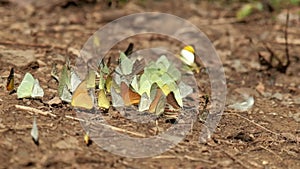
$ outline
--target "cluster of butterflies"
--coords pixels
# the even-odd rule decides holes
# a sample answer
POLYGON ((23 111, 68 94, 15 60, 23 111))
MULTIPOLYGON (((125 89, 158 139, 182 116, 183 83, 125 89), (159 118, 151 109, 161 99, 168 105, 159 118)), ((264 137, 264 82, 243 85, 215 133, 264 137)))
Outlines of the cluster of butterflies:
POLYGON ((135 67, 140 67, 141 63, 144 63, 142 58, 128 58, 124 53, 120 53, 120 62, 119 66, 115 70, 115 74, 113 80, 113 88, 111 88, 112 103, 114 107, 120 107, 133 105, 137 105, 139 112, 146 111, 160 115, 164 112, 166 107, 174 112, 178 111, 183 105, 182 99, 188 95, 193 92, 193 89, 189 86, 180 81, 181 76, 181 72, 172 64, 169 61, 164 55, 160 56, 155 62, 150 62, 147 66, 143 65, 141 69, 135 67))
MULTIPOLYGON (((70 103, 73 107, 86 109, 90 109, 94 108, 97 102, 98 107, 102 109, 108 109, 111 105, 115 107, 132 106, 130 105, 138 106, 138 111, 148 111, 158 115, 162 114, 167 106, 173 110, 179 110, 183 105, 182 99, 191 93, 194 89, 180 81, 180 72, 176 67, 171 64, 165 56, 161 56, 156 62, 151 62, 145 66, 145 61, 142 57, 133 58, 127 57, 133 52, 133 45, 131 42, 126 51, 120 53, 119 64, 114 71, 110 70, 107 65, 102 62, 99 65, 99 71, 89 70, 86 78, 82 80, 70 66, 69 63, 63 66, 60 76, 58 78, 52 71, 51 74, 59 81, 58 90, 58 94, 62 101, 70 103), (97 92, 97 99, 94 97, 97 92)), ((26 73, 21 83, 17 89, 17 98, 40 98, 44 96, 44 92, 39 83, 38 79, 35 79, 30 73, 26 73)), ((181 51, 179 58, 184 64, 192 69, 195 67, 195 52, 193 46, 186 46, 181 51)), ((7 90, 10 91, 14 90, 14 70, 13 67, 7 80, 7 90)))
MULTIPOLYGON (((103 62, 99 64, 100 71, 89 70, 87 77, 82 81, 69 64, 64 65, 59 78, 55 73, 56 69, 54 68, 51 74, 59 82, 58 89, 58 94, 62 101, 68 102, 74 107, 88 109, 92 109, 97 101, 98 101, 98 107, 102 109, 108 109, 111 105, 115 107, 132 106, 138 106, 138 111, 146 111, 160 115, 165 111, 166 105, 177 111, 183 106, 182 99, 194 91, 191 87, 179 81, 181 76, 180 71, 171 64, 165 56, 161 56, 156 62, 151 62, 146 67, 143 58, 131 58, 127 57, 132 53, 133 45, 131 42, 126 51, 120 52, 119 67, 118 65, 113 73, 103 62), (95 91, 98 93, 98 99, 95 99, 94 97, 95 91), (98 85, 95 84, 97 80, 98 85)), ((39 80, 34 78, 30 73, 26 73, 22 81, 17 89, 17 98, 43 98, 44 92, 39 83, 39 80)), ((188 70, 199 70, 195 62, 195 52, 193 46, 186 46, 181 51, 179 58, 188 68, 188 70)), ((15 91, 14 80, 14 68, 11 68, 7 81, 6 89, 11 93, 15 91)), ((34 142, 38 145, 38 130, 36 121, 36 117, 34 117, 31 133, 34 142)), ((88 146, 91 142, 88 132, 83 139, 88 146)))

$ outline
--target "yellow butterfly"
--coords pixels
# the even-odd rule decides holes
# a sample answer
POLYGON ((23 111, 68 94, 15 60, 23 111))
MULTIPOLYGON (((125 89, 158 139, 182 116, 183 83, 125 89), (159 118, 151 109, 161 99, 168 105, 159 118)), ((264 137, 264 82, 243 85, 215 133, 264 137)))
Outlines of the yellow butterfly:
POLYGON ((92 109, 94 104, 91 95, 90 95, 87 87, 87 83, 85 79, 84 81, 82 81, 78 87, 77 87, 72 96, 71 105, 74 107, 76 107, 88 109, 92 109))
POLYGON ((14 68, 11 68, 10 73, 7 79, 7 83, 6 87, 7 91, 13 91, 14 89, 14 68))
POLYGON ((92 144, 92 140, 90 139, 89 132, 86 132, 84 136, 84 141, 87 146, 91 145, 92 144))
POLYGON ((100 89, 98 97, 98 105, 99 107, 104 109, 108 109, 110 105, 110 103, 106 96, 105 90, 104 89, 100 89))

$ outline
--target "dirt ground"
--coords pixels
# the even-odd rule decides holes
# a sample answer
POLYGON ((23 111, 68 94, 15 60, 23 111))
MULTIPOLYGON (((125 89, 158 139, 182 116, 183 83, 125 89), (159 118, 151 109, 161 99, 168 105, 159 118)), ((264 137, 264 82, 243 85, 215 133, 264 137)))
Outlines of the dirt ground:
MULTIPOLYGON (((183 168, 300 168, 300 53, 300 17, 299 13, 300 7, 294 6, 290 9, 290 20, 288 29, 289 53, 291 62, 285 74, 273 68, 268 69, 259 62, 257 51, 267 58, 270 54, 262 44, 267 44, 276 55, 285 62, 286 57, 284 41, 285 19, 286 10, 257 12, 242 21, 236 20, 235 13, 242 3, 228 4, 224 1, 218 2, 194 1, 134 1, 113 3, 73 0, 36 1, 30 0, 1 0, 0 5, 0 73, 1 77, 0 104, 0 168, 166 168, 170 169, 183 168), (196 119, 192 130, 183 141, 168 151, 156 157, 136 159, 121 157, 101 149, 97 144, 86 145, 83 140, 84 132, 79 122, 64 117, 68 115, 76 118, 76 114, 71 105, 64 103, 49 106, 48 101, 57 96, 58 83, 51 77, 51 70, 54 62, 60 70, 68 56, 74 65, 77 54, 89 37, 103 25, 119 17, 129 14, 143 11, 153 11, 170 13, 186 19, 201 29, 213 43, 223 63, 227 82, 227 98, 225 111, 219 124, 211 139, 206 144, 199 144, 198 140, 200 131, 203 126, 203 121, 196 119), (11 67, 15 68, 15 87, 19 85, 26 72, 32 73, 34 77, 39 79, 45 94, 42 100, 34 99, 17 99, 16 93, 10 94, 6 90, 6 81, 11 67), (39 146, 35 145, 30 134, 32 123, 33 115, 23 110, 17 109, 14 105, 22 105, 35 108, 44 111, 51 111, 56 117, 37 115, 37 120, 39 131, 39 146), (239 94, 247 94, 254 97, 254 106, 249 110, 241 112, 227 108, 227 105, 237 102, 239 94)), ((145 41, 133 40, 137 49, 162 43, 174 45, 180 50, 181 46, 177 46, 168 39, 160 38, 145 38, 145 41)), ((207 74, 203 73, 197 76, 200 92, 199 96, 210 95, 210 84, 207 74)), ((133 131, 138 128, 133 125, 129 125, 115 114, 106 116, 112 119, 110 124, 133 131)), ((138 130, 148 135, 153 134, 151 127, 147 125, 138 130)), ((128 43, 121 43, 120 48, 125 49, 128 43)), ((203 102, 198 111, 203 112, 203 102)))

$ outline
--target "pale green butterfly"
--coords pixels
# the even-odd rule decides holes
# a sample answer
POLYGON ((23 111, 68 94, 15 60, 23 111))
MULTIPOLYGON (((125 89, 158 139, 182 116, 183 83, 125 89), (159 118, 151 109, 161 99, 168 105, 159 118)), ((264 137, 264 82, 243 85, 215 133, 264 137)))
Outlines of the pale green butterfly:
POLYGON ((114 87, 112 85, 111 90, 112 104, 114 107, 122 107, 124 106, 124 102, 122 98, 116 91, 114 87))
POLYGON ((75 72, 75 71, 71 69, 71 73, 70 84, 70 91, 73 93, 82 81, 79 77, 75 72))
POLYGON ((34 84, 31 95, 32 98, 41 97, 43 97, 44 93, 44 92, 40 85, 39 86, 39 82, 36 78, 34 81, 34 84))
POLYGON ((74 70, 72 68, 71 70, 70 77, 69 75, 69 71, 67 67, 67 66, 64 65, 59 81, 59 85, 58 90, 60 99, 63 101, 70 103, 72 98, 72 94, 70 93, 73 93, 82 81, 81 80, 74 70))
POLYGON ((120 56, 121 64, 120 62, 121 70, 123 75, 128 75, 132 73, 132 69, 134 64, 134 62, 130 59, 122 52, 120 52, 120 56))
POLYGON ((63 89, 62 95, 60 97, 61 100, 66 102, 70 103, 72 98, 72 94, 70 92, 67 87, 67 85, 65 85, 63 89))
POLYGON ((36 117, 34 117, 32 128, 31 133, 31 135, 35 143, 38 144, 38 129, 36 121, 36 117))
POLYGON ((66 65, 64 65, 60 76, 59 81, 58 91, 59 97, 62 97, 63 91, 66 84, 68 89, 70 88, 70 78, 68 69, 66 65))
POLYGON ((17 97, 20 98, 30 98, 30 97, 34 98, 39 97, 43 97, 44 93, 43 89, 40 87, 39 82, 36 78, 35 80, 34 78, 30 73, 26 73, 20 85, 17 90, 17 97))

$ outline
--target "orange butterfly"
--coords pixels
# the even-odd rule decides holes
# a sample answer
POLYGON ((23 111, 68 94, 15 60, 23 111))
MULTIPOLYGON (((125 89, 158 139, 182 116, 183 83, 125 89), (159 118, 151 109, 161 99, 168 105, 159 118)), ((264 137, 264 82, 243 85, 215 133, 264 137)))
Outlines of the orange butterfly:
POLYGON ((170 92, 167 96, 167 103, 172 106, 173 109, 176 110, 180 109, 180 106, 177 102, 175 98, 175 96, 173 92, 170 92))
POLYGON ((11 68, 10 73, 7 79, 7 83, 6 87, 7 91, 11 91, 14 90, 14 68, 11 68))
POLYGON ((158 115, 164 112, 165 110, 165 103, 166 103, 171 106, 172 106, 172 110, 176 111, 180 109, 180 107, 176 100, 173 92, 170 92, 166 97, 163 92, 160 88, 157 88, 157 91, 155 97, 150 105, 149 110, 149 112, 154 113, 154 112, 158 115))
POLYGON ((140 102, 141 96, 137 93, 131 90, 125 82, 121 82, 120 88, 121 92, 121 96, 124 102, 125 106, 134 105, 138 104, 140 102))

